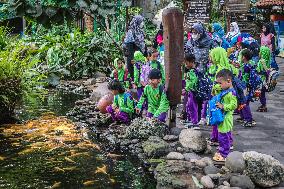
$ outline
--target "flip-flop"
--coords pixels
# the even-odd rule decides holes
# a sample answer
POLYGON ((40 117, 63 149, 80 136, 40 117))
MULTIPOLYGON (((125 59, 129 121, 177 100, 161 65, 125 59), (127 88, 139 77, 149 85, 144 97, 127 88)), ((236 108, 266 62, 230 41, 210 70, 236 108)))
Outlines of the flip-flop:
POLYGON ((215 153, 214 157, 212 159, 217 162, 225 162, 226 160, 226 159, 222 157, 219 153, 215 153))

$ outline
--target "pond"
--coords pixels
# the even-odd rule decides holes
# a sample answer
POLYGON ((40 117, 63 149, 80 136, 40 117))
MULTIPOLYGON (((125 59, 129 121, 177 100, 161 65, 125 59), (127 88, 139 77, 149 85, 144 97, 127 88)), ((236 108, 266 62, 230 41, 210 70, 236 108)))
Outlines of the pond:
POLYGON ((155 182, 151 175, 147 174, 143 169, 140 162, 134 157, 117 153, 103 151, 98 141, 88 138, 88 128, 79 128, 71 121, 64 117, 67 112, 74 106, 76 100, 84 98, 82 96, 56 91, 50 91, 41 101, 37 98, 24 102, 22 106, 17 109, 17 118, 23 121, 19 124, 1 125, 0 130, 0 188, 11 188, 15 189, 32 188, 90 188, 155 188, 155 182))

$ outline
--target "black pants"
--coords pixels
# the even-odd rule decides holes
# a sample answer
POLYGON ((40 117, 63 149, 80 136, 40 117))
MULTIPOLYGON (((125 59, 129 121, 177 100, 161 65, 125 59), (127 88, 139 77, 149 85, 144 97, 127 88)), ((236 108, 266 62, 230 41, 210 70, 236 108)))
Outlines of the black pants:
POLYGON ((128 43, 126 47, 127 47, 127 52, 126 61, 127 61, 126 63, 128 71, 132 80, 134 79, 134 65, 130 62, 132 61, 134 57, 134 53, 136 49, 137 49, 135 44, 133 43, 128 43))

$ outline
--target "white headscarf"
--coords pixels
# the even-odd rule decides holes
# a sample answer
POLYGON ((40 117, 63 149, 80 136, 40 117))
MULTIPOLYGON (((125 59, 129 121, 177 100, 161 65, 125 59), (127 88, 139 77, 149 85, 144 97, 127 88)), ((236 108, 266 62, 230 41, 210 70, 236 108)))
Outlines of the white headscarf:
POLYGON ((232 28, 233 26, 233 31, 228 32, 226 36, 226 39, 229 39, 227 38, 231 39, 236 36, 240 34, 240 31, 237 23, 236 22, 232 22, 230 25, 232 28))

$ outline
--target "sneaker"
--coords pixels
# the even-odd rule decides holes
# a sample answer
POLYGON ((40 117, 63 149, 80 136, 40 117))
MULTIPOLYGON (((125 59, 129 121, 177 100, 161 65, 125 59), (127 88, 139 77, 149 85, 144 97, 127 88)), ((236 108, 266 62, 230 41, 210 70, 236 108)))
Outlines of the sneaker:
POLYGON ((255 120, 252 120, 252 125, 255 126, 257 124, 255 120))
POLYGON ((201 118, 201 119, 198 123, 198 125, 206 125, 207 123, 206 119, 205 118, 201 118))
POLYGON ((180 123, 184 125, 186 124, 190 124, 191 122, 192 121, 184 120, 180 120, 180 123))
POLYGON ((251 123, 253 122, 247 122, 249 121, 243 123, 245 124, 241 125, 244 127, 251 127, 255 126, 251 123))
POLYGON ((230 150, 234 150, 234 146, 232 146, 231 145, 230 150))
POLYGON ((240 118, 238 118, 237 117, 236 122, 240 123, 244 123, 244 119, 240 118))

